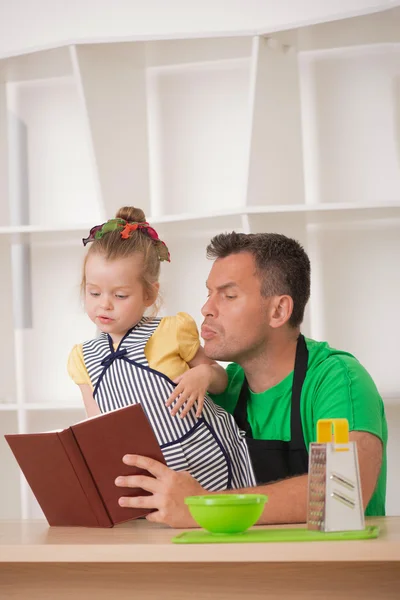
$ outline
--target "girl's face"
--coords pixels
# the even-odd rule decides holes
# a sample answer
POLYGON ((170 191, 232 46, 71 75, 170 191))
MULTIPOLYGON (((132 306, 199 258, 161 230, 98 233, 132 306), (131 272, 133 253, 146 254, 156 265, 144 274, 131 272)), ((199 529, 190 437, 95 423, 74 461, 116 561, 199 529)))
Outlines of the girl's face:
POLYGON ((147 308, 153 304, 158 288, 158 284, 154 284, 154 295, 150 295, 146 290, 141 278, 142 268, 142 255, 138 254, 114 260, 108 260, 100 254, 93 253, 88 256, 85 267, 85 308, 89 317, 101 331, 109 334, 114 343, 119 343, 127 331, 139 322, 147 308))

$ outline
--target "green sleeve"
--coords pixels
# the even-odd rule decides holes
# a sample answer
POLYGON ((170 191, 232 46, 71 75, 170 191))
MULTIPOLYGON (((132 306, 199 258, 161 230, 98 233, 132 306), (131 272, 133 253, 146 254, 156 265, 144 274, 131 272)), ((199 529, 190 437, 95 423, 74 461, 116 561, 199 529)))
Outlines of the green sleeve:
POLYGON ((316 386, 312 409, 313 415, 314 441, 316 437, 316 424, 319 419, 326 418, 348 418, 350 431, 362 431, 373 434, 382 440, 384 449, 381 469, 375 489, 365 512, 366 516, 380 516, 385 514, 386 480, 386 448, 388 434, 383 402, 375 385, 369 374, 354 357, 343 355, 339 357, 334 356, 323 362, 326 369, 316 386))
POLYGON ((233 415, 233 413, 237 403, 242 385, 244 380, 244 373, 241 367, 235 363, 232 363, 227 366, 226 371, 228 378, 228 383, 224 392, 220 394, 209 394, 210 398, 217 404, 233 415))
POLYGON ((375 435, 386 443, 387 433, 383 402, 371 377, 362 365, 354 357, 343 355, 339 357, 334 356, 324 362, 324 371, 318 379, 313 400, 313 411, 314 439, 316 439, 316 433, 315 429, 317 421, 324 418, 347 418, 350 430, 368 432, 375 435))

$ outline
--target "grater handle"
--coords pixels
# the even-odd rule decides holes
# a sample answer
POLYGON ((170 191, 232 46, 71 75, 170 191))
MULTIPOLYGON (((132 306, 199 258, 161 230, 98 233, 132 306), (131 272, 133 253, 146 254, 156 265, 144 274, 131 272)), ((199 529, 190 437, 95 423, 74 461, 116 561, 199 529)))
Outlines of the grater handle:
POLYGON ((349 444, 349 427, 347 419, 343 418, 338 418, 336 419, 320 419, 317 423, 317 443, 332 443, 332 430, 333 428, 334 442, 336 444, 349 444))

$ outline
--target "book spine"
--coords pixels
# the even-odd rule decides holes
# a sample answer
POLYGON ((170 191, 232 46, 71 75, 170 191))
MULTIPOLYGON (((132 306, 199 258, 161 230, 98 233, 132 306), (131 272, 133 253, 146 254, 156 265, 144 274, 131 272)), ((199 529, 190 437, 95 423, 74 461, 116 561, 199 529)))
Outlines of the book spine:
POLYGON ((69 428, 57 433, 61 443, 78 479, 84 493, 100 527, 112 527, 113 523, 100 494, 98 490, 95 482, 73 433, 72 429, 69 428))

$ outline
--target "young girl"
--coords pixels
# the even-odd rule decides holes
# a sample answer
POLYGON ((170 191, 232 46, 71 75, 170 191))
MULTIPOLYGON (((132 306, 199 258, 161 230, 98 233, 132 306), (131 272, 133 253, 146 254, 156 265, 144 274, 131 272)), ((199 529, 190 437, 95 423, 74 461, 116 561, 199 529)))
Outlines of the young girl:
POLYGON ((68 373, 80 387, 87 414, 91 416, 136 403, 141 403, 157 438, 168 466, 176 470, 188 470, 207 490, 220 490, 254 485, 255 481, 244 436, 235 423, 233 417, 218 407, 205 395, 207 391, 218 394, 226 387, 226 372, 216 363, 206 357, 200 343, 196 325, 191 317, 185 313, 179 313, 174 317, 157 318, 144 316, 146 309, 153 305, 158 298, 160 261, 169 260, 169 250, 146 221, 143 211, 129 206, 119 209, 116 218, 92 228, 88 237, 82 241, 85 245, 92 242, 84 261, 82 283, 86 312, 102 333, 99 337, 74 347, 68 361, 68 373))

